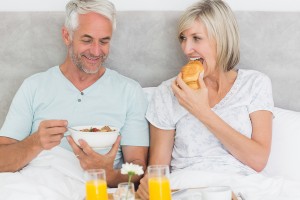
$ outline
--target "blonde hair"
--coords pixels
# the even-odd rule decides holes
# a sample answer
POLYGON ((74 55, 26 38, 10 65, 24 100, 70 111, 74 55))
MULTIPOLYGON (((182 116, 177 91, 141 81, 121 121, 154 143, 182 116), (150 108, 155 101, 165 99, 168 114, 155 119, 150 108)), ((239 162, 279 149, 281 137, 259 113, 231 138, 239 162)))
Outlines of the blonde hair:
POLYGON ((203 0, 196 3, 189 7, 183 14, 180 19, 178 29, 178 37, 180 38, 182 32, 190 28, 194 22, 198 20, 203 23, 207 30, 208 36, 216 41, 217 47, 217 66, 220 66, 224 71, 228 71, 234 68, 238 63, 240 59, 240 54, 239 43, 240 43, 238 27, 235 17, 232 11, 228 5, 224 1, 220 0, 203 0))
POLYGON ((110 20, 112 24, 113 30, 116 28, 116 10, 113 4, 107 0, 71 0, 66 6, 66 11, 65 26, 69 32, 72 39, 73 32, 77 29, 78 25, 78 15, 81 14, 85 14, 90 12, 94 12, 100 14, 104 16, 110 20))

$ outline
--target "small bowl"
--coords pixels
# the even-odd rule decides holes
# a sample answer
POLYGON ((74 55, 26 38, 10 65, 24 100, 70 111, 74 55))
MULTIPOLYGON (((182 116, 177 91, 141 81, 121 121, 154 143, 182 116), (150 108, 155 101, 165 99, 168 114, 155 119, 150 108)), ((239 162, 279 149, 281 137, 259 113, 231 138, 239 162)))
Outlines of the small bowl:
POLYGON ((119 133, 119 129, 115 127, 109 126, 113 131, 109 132, 88 132, 82 131, 80 130, 94 128, 100 129, 105 126, 94 125, 90 125, 88 126, 77 126, 69 128, 72 137, 77 145, 79 145, 79 144, 78 140, 81 139, 85 140, 93 149, 103 149, 110 148, 115 142, 119 133))

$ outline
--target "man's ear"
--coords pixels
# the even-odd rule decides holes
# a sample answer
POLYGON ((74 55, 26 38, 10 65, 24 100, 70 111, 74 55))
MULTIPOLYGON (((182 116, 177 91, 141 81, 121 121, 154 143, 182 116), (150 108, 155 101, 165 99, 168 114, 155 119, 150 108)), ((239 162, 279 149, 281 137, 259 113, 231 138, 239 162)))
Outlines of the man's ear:
POLYGON ((71 34, 70 36, 69 32, 66 27, 63 27, 62 30, 62 37, 64 42, 66 46, 69 46, 71 43, 71 34))

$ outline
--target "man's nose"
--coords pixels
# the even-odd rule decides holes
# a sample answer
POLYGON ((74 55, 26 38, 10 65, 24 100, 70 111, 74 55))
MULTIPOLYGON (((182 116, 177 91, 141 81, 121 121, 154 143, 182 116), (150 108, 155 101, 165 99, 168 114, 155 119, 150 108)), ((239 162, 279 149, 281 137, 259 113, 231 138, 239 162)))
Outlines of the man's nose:
POLYGON ((101 51, 101 45, 97 42, 93 42, 90 49, 91 54, 95 56, 99 56, 101 51))

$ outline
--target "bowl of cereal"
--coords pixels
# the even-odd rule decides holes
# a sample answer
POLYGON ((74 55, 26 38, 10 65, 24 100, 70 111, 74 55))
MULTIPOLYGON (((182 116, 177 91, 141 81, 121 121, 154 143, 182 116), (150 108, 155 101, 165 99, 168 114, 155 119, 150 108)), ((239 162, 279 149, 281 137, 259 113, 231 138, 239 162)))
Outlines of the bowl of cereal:
POLYGON ((72 137, 77 145, 79 145, 79 139, 82 139, 86 141, 89 145, 91 147, 94 149, 103 149, 110 148, 115 142, 119 134, 119 130, 118 128, 106 125, 104 126, 91 125, 89 126, 76 126, 69 128, 72 137))

